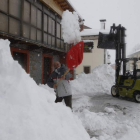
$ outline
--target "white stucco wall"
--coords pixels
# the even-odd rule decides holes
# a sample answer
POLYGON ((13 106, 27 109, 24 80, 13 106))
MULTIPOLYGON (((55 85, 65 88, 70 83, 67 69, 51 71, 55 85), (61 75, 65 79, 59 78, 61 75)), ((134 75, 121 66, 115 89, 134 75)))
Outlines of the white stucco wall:
POLYGON ((98 40, 94 40, 94 48, 92 49, 92 53, 84 53, 83 56, 83 60, 81 64, 76 68, 76 74, 79 74, 84 71, 84 66, 90 66, 90 73, 92 69, 99 65, 104 64, 104 49, 98 49, 97 46, 98 40))
MULTIPOLYGON (((129 58, 133 58, 134 57, 139 58, 140 56, 140 51, 137 52, 130 55, 129 54, 129 58)), ((137 64, 137 69, 140 69, 140 60, 138 62, 137 60, 136 66, 137 64)), ((129 64, 129 68, 127 69, 132 70, 132 63, 131 65, 132 62, 130 60, 129 64)))

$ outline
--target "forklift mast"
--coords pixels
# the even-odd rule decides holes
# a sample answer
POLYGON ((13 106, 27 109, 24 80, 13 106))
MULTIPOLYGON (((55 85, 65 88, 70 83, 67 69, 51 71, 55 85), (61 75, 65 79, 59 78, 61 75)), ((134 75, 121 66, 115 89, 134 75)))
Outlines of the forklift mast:
POLYGON ((115 26, 115 24, 112 25, 110 29, 110 33, 108 34, 104 34, 100 32, 99 33, 98 46, 97 46, 98 48, 107 49, 112 49, 116 50, 116 57, 115 64, 116 62, 115 78, 116 85, 117 85, 118 77, 119 77, 119 73, 121 65, 122 60, 123 62, 123 75, 125 75, 126 71, 126 60, 125 62, 126 54, 126 50, 125 35, 125 31, 126 29, 120 25, 119 26, 115 26))

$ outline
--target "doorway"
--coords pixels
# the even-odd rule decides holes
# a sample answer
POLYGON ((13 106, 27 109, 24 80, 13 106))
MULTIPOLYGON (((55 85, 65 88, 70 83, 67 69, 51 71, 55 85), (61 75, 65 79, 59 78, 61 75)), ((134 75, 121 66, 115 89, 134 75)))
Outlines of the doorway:
POLYGON ((42 84, 47 84, 47 81, 52 71, 53 63, 52 65, 53 61, 53 56, 51 55, 43 55, 43 66, 42 71, 43 69, 42 76, 42 84))
POLYGON ((84 66, 84 72, 85 74, 89 74, 90 72, 90 66, 84 66))
POLYGON ((24 70, 28 73, 29 73, 29 51, 23 50, 16 48, 11 47, 11 52, 12 56, 15 61, 19 61, 18 62, 24 70))

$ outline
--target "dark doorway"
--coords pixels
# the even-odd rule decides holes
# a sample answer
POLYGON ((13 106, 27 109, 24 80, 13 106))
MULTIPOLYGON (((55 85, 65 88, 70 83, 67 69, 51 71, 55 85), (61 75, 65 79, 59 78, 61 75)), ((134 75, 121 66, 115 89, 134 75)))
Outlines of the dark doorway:
POLYGON ((16 48, 12 47, 11 48, 11 53, 13 57, 14 60, 18 61, 18 62, 27 73, 29 73, 29 51, 16 48))
POLYGON ((26 72, 27 66, 26 68, 27 64, 27 54, 18 52, 13 52, 13 59, 17 61, 18 61, 18 62, 22 67, 26 72))
POLYGON ((51 74, 52 70, 52 56, 48 55, 44 55, 43 60, 43 79, 42 83, 45 84, 46 84, 50 74, 51 74))
POLYGON ((90 73, 90 67, 89 66, 85 66, 84 69, 84 73, 86 74, 90 73))
POLYGON ((43 83, 46 84, 49 76, 50 74, 50 60, 51 62, 50 58, 46 57, 44 57, 44 76, 43 83))

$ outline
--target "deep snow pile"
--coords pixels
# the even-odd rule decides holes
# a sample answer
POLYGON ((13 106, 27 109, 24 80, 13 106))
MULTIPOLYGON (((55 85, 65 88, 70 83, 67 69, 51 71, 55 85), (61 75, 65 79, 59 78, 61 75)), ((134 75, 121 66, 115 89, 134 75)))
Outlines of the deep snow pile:
POLYGON ((26 74, 26 73, 17 62, 13 60, 10 53, 10 49, 9 44, 11 43, 7 40, 0 40, 0 84, 0 140, 90 140, 89 136, 86 132, 81 123, 68 107, 63 106, 61 103, 55 104, 54 102, 55 96, 48 91, 48 90, 38 86, 36 84, 30 76, 26 74))
POLYGON ((73 108, 74 112, 81 120, 85 128, 90 135, 91 136, 91 140, 130 140, 134 139, 139 140, 140 134, 140 119, 139 121, 140 113, 139 111, 140 105, 133 102, 128 101, 116 98, 114 98, 110 95, 101 95, 99 96, 95 96, 92 98, 87 97, 89 96, 82 96, 79 98, 73 100, 73 108))
POLYGON ((73 43, 75 44, 81 40, 80 32, 79 19, 78 14, 75 12, 73 12, 73 13, 67 10, 63 12, 62 17, 61 23, 62 27, 62 31, 64 42, 69 44, 73 44, 73 43))
POLYGON ((114 84, 115 72, 109 65, 101 65, 93 69, 93 70, 91 74, 80 74, 76 80, 72 81, 71 82, 72 87, 74 96, 73 101, 73 110, 74 114, 78 116, 81 121, 82 121, 83 125, 91 137, 91 140, 133 140, 131 139, 139 140, 140 138, 140 119, 139 121, 140 113, 140 104, 136 104, 135 102, 124 100, 126 99, 120 98, 115 98, 111 96, 110 91, 111 86, 114 84))
POLYGON ((71 80, 71 84, 74 97, 83 95, 92 96, 104 94, 110 94, 110 90, 112 85, 114 84, 115 80, 115 72, 110 65, 104 64, 102 65, 101 65, 97 67, 92 70, 92 73, 88 74, 84 74, 84 73, 78 75, 77 79, 76 79, 72 81, 71 80))

